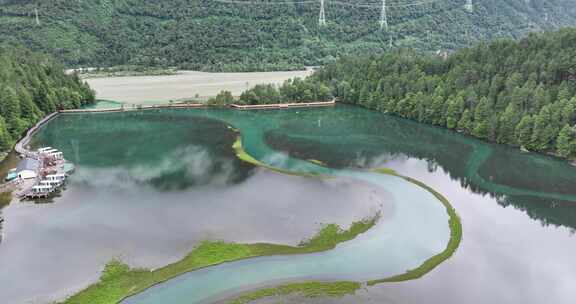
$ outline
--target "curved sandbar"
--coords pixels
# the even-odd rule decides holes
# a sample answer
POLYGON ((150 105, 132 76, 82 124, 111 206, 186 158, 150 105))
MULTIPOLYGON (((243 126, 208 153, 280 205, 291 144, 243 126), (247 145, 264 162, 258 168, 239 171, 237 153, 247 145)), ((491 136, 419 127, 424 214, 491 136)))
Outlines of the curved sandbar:
MULTIPOLYGON (((449 216, 450 216, 449 223, 451 233, 450 238, 445 250, 438 254, 431 257, 418 267, 407 271, 404 273, 386 278, 372 280, 364 282, 369 286, 390 282, 396 282, 417 279, 428 273, 452 256, 459 246, 462 238, 462 226, 459 218, 456 212, 447 199, 438 192, 425 184, 415 179, 401 175, 390 169, 385 168, 372 170, 371 172, 396 176, 425 189, 431 193, 444 205, 449 216)), ((306 297, 329 296, 342 296, 346 294, 352 294, 361 287, 361 282, 321 282, 311 281, 286 284, 275 287, 261 289, 245 293, 238 297, 230 300, 230 303, 239 304, 246 303, 266 297, 287 295, 288 294, 297 293, 306 297)), ((247 154, 242 150, 236 149, 240 158, 244 159, 240 155, 247 154)), ((252 161, 248 159, 251 163, 258 164, 257 160, 252 161)), ((241 147, 237 142, 234 146, 241 147)))
MULTIPOLYGON (((424 254, 406 250, 406 243, 412 243, 423 231, 412 228, 413 238, 407 239, 396 238, 385 228, 390 228, 396 232, 410 230, 410 223, 403 217, 392 220, 397 224, 403 224, 401 228, 379 222, 374 229, 366 232, 353 241, 340 244, 337 248, 327 252, 297 256, 262 257, 254 260, 234 262, 192 272, 147 290, 143 293, 127 299, 124 303, 192 303, 214 298, 247 285, 264 284, 271 280, 297 280, 306 277, 314 278, 315 282, 292 283, 283 285, 277 288, 267 289, 248 294, 238 299, 239 303, 254 299, 255 295, 266 296, 277 293, 300 292, 310 296, 325 295, 340 295, 354 292, 367 277, 379 278, 383 276, 393 280, 416 278, 422 276, 451 256, 458 246, 461 238, 461 229, 459 218, 444 198, 447 205, 450 226, 448 247, 443 239, 425 238, 425 242, 429 241, 436 242, 441 248, 445 248, 441 253, 434 255, 428 251, 424 254), (387 260, 386 254, 392 252, 387 256, 396 258, 387 260), (272 271, 272 278, 267 275, 268 271, 272 271), (328 280, 339 282, 318 282, 328 280), (380 259, 386 260, 383 264, 380 259)), ((430 205, 430 199, 438 201, 439 194, 426 187, 414 189, 413 185, 423 186, 412 181, 408 184, 403 177, 385 172, 372 173, 368 172, 352 172, 344 171, 346 174, 334 172, 337 176, 369 177, 361 179, 380 184, 384 180, 396 189, 401 188, 405 191, 425 196, 417 208, 424 215, 421 221, 431 224, 435 211, 426 210, 425 205, 430 205)), ((233 145, 238 157, 253 164, 268 168, 272 166, 253 157, 242 148, 241 139, 233 145)), ((434 224, 426 226, 426 231, 439 232, 434 224)), ((293 174, 303 174, 284 168, 276 170, 293 174)), ((423 244, 419 244, 414 247, 422 248, 423 244)), ((449 228, 442 224, 440 228, 449 228)), ((374 283, 381 280, 370 280, 374 283)))
POLYGON ((360 234, 366 232, 378 222, 380 215, 378 214, 373 217, 352 224, 348 230, 343 230, 337 225, 332 224, 324 226, 320 232, 312 238, 303 242, 297 247, 264 243, 248 244, 239 244, 216 241, 204 241, 188 255, 180 261, 155 270, 133 269, 119 261, 111 261, 106 267, 99 282, 90 286, 77 294, 67 299, 63 303, 117 303, 128 297, 143 291, 156 285, 174 278, 184 273, 222 264, 227 262, 250 259, 261 256, 302 254, 317 252, 333 249, 337 244, 353 239, 360 234))

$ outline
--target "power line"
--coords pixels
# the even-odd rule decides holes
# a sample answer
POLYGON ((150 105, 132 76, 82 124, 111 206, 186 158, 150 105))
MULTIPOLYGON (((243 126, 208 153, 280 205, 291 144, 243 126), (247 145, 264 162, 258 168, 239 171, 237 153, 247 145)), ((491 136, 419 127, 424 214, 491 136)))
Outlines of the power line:
POLYGON ((318 3, 318 0, 314 0, 294 1, 265 1, 267 2, 261 1, 247 1, 227 0, 212 0, 215 2, 227 4, 231 4, 252 5, 282 5, 303 4, 313 4, 318 3))
MULTIPOLYGON (((427 1, 422 1, 403 4, 388 5, 385 7, 390 8, 400 8, 417 6, 431 4, 439 2, 443 2, 447 0, 429 0, 427 1)), ((367 8, 380 8, 380 4, 363 4, 346 2, 336 0, 330 2, 337 5, 354 7, 367 8)))
MULTIPOLYGON (((215 2, 229 4, 252 5, 282 5, 305 4, 315 4, 319 2, 319 0, 312 0, 290 1, 255 1, 223 0, 212 0, 215 2)), ((379 8, 382 6, 379 4, 370 4, 354 3, 335 0, 327 0, 325 1, 336 5, 345 6, 364 8, 379 8)), ((410 7, 431 4, 439 2, 443 2, 447 0, 426 0, 428 1, 423 1, 401 4, 387 5, 386 8, 397 8, 410 7)))
MULTIPOLYGON (((304 0, 288 1, 284 0, 276 1, 262 1, 248 0, 244 1, 236 0, 212 0, 215 2, 227 4, 244 5, 265 5, 263 6, 277 5, 314 4, 320 4, 319 18, 318 21, 319 26, 327 26, 325 8, 325 3, 328 2, 335 5, 359 8, 381 8, 380 25, 380 29, 383 30, 389 31, 388 16, 388 10, 391 8, 404 8, 428 5, 448 1, 446 0, 425 0, 416 2, 401 4, 395 4, 391 5, 384 0, 382 0, 382 4, 375 4, 351 2, 347 2, 339 0, 304 0)), ((465 7, 468 11, 473 12, 473 7, 472 0, 467 0, 465 7)))

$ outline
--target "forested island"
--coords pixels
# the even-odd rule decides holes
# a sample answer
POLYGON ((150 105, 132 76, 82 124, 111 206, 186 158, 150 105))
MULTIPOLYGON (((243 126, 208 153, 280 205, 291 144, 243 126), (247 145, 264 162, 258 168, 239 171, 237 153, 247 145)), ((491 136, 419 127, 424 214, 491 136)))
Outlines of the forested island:
POLYGON ((145 67, 177 67, 181 69, 213 71, 258 71, 302 69, 305 65, 314 66, 327 64, 344 55, 366 55, 385 52, 391 48, 406 47, 425 52, 435 52, 439 50, 453 50, 471 45, 475 41, 506 37, 518 38, 535 31, 548 31, 576 24, 573 17, 576 9, 572 0, 492 0, 474 1, 473 8, 467 9, 465 0, 419 1, 387 0, 388 29, 380 28, 381 0, 352 1, 348 0, 326 1, 326 26, 319 26, 320 1, 294 1, 242 0, 230 1, 208 0, 127 0, 64 1, 54 0, 33 1, 0 0, 0 41, 24 44, 33 50, 49 53, 69 67, 108 67, 122 65, 145 67))
POLYGON ((62 65, 45 55, 34 53, 24 48, 0 47, 0 153, 11 149, 16 140, 29 128, 46 115, 57 110, 75 108, 95 102, 95 93, 82 81, 75 75, 66 75, 62 65))

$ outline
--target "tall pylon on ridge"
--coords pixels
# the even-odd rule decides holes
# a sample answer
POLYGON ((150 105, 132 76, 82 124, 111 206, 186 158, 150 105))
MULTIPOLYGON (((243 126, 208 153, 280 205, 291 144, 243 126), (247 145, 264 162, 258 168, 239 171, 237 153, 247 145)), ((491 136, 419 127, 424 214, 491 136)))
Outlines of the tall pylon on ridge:
POLYGON ((465 7, 469 12, 473 12, 474 10, 473 0, 467 0, 467 2, 465 6, 465 7))
POLYGON ((37 26, 41 25, 40 24, 40 22, 39 18, 38 9, 36 8, 34 9, 35 15, 35 21, 37 26))
POLYGON ((387 31, 388 31, 388 24, 387 15, 386 0, 382 0, 382 8, 380 22, 380 28, 381 30, 384 29, 387 31))
POLYGON ((320 0, 321 8, 320 6, 319 21, 319 26, 326 26, 325 8, 324 4, 324 0, 320 0))

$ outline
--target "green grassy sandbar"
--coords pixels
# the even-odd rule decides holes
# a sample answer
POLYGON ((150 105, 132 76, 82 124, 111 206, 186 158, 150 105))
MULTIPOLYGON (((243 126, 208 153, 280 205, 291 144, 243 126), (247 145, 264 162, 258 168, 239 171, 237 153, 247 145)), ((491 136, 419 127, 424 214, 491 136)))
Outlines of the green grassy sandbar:
POLYGON ((264 243, 246 244, 229 243, 221 241, 204 241, 194 248, 191 253, 181 260, 177 262, 155 270, 141 269, 132 269, 127 265, 118 260, 113 260, 107 264, 99 281, 67 299, 62 303, 71 304, 108 304, 117 303, 128 297, 139 293, 153 286, 187 272, 228 262, 261 256, 301 254, 325 251, 335 248, 337 244, 354 239, 358 235, 367 231, 375 225, 380 217, 380 213, 370 218, 353 223, 348 230, 344 230, 334 223, 326 225, 312 238, 304 241, 298 246, 281 245, 264 243))

